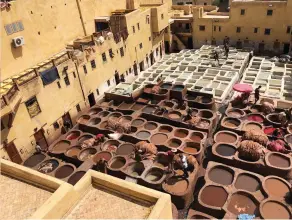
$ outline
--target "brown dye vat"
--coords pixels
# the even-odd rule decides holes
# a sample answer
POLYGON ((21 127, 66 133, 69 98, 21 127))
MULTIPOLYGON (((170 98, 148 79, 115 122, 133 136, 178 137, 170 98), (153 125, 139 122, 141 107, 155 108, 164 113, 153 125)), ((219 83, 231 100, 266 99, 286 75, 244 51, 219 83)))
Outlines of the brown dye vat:
POLYGON ((31 156, 23 163, 24 166, 29 167, 30 167, 30 168, 35 166, 37 165, 45 159, 47 157, 43 154, 35 154, 31 156))
POLYGON ((119 120, 119 122, 124 123, 130 123, 128 122, 132 121, 132 117, 130 116, 122 116, 119 120))
POLYGON ((94 135, 82 135, 78 140, 79 143, 83 143, 84 141, 89 139, 94 137, 92 136, 94 135))
POLYGON ((173 128, 172 127, 163 125, 164 126, 160 126, 159 131, 160 132, 164 133, 168 133, 172 132, 173 128))
POLYGON ((195 154, 200 151, 200 143, 192 142, 186 142, 184 147, 183 150, 185 153, 194 154, 195 154))
POLYGON ((78 117, 80 118, 76 121, 81 124, 86 124, 90 118, 90 116, 88 115, 84 115, 80 117, 78 117))
POLYGON ((89 111, 89 115, 93 115, 97 114, 102 111, 102 108, 93 108, 89 111))
POLYGON ((41 163, 38 168, 38 171, 42 173, 50 173, 54 171, 59 165, 59 162, 57 160, 53 159, 48 159, 50 160, 47 160, 41 163))
POLYGON ((106 129, 108 125, 108 123, 109 122, 105 121, 101 123, 100 126, 101 129, 106 129))
POLYGON ((150 142, 156 145, 160 145, 167 141, 168 137, 166 134, 161 133, 157 133, 153 135, 152 135, 150 139, 152 141, 150 142))
POLYGON ((61 141, 60 141, 54 145, 51 151, 52 153, 59 154, 64 153, 70 146, 70 142, 68 141, 63 140, 61 141))
POLYGON ((223 125, 230 128, 238 128, 240 124, 241 123, 239 119, 233 118, 226 118, 225 120, 224 118, 223 125))
POLYGON ((158 168, 157 168, 154 167, 150 169, 145 176, 145 179, 150 182, 156 182, 162 179, 164 172, 164 171, 158 168))
POLYGON ((125 143, 126 144, 121 144, 116 151, 117 156, 118 155, 127 156, 131 154, 134 150, 135 148, 133 144, 129 144, 125 143))
POLYGON ((228 110, 226 114, 228 117, 240 118, 245 115, 244 111, 243 111, 240 109, 233 108, 229 110, 228 110))
POLYGON ((268 120, 269 120, 273 123, 279 124, 280 123, 279 120, 278 115, 280 114, 275 113, 274 114, 270 114, 266 116, 268 120))
POLYGON ((261 214, 264 219, 291 219, 291 214, 287 207, 283 204, 278 201, 275 201, 272 200, 265 202, 262 206, 261 210, 261 214))
POLYGON ((136 103, 130 108, 133 110, 138 110, 142 109, 145 105, 140 104, 136 103))
POLYGON ((111 153, 106 151, 103 151, 98 153, 94 156, 93 156, 92 160, 94 160, 92 161, 96 163, 98 162, 102 159, 106 159, 104 160, 108 161, 112 158, 112 154, 111 153))
POLYGON ((189 95, 191 94, 186 94, 185 99, 187 100, 191 100, 189 101, 194 100, 198 97, 197 96, 189 95))
POLYGON ((116 140, 108 140, 103 144, 102 149, 104 151, 115 152, 120 144, 121 143, 116 140))
POLYGON ((167 180, 164 185, 164 189, 168 192, 172 194, 182 194, 187 191, 189 184, 189 183, 186 179, 179 177, 174 176, 168 179, 167 180))
POLYGON ((149 138, 151 134, 150 132, 142 130, 143 131, 139 131, 136 135, 136 137, 138 137, 140 139, 144 140, 149 138))
POLYGON ((227 157, 235 155, 236 151, 236 148, 234 146, 226 144, 220 144, 218 145, 217 145, 216 149, 215 149, 218 154, 222 156, 226 156, 227 157))
POLYGON ((128 103, 124 102, 117 108, 124 109, 128 109, 134 104, 132 103, 128 103))
POLYGON ((73 185, 74 185, 84 176, 86 172, 84 171, 79 171, 75 173, 68 179, 68 183, 72 184, 73 185))
POLYGON ((227 208, 230 212, 236 215, 243 214, 249 214, 251 215, 256 214, 257 210, 257 204, 250 198, 249 194, 241 192, 240 193, 236 193, 232 195, 227 208))
POLYGON ((174 136, 181 138, 183 138, 187 137, 189 133, 188 130, 182 129, 176 129, 174 133, 174 136))
POLYGON ((174 103, 169 101, 163 101, 161 104, 161 106, 165 107, 172 108, 174 107, 174 103))
POLYGON ((154 165, 159 167, 163 169, 164 168, 168 166, 169 164, 169 158, 168 156, 164 154, 158 153, 155 160, 154 165))
POLYGON ((73 140, 79 137, 81 133, 80 131, 71 131, 71 133, 70 131, 66 137, 67 140, 73 140))
POLYGON ((70 148, 66 151, 66 155, 73 158, 77 158, 77 157, 82 149, 81 146, 75 146, 70 148))
POLYGON ((210 122, 206 120, 202 119, 197 125, 197 127, 204 129, 208 129, 209 125, 210 127, 210 122))
POLYGON ((230 185, 233 181, 234 176, 234 172, 230 170, 227 168, 220 166, 216 166, 209 171, 208 175, 210 180, 216 183, 224 185, 230 185))
POLYGON ((128 173, 132 176, 136 177, 141 176, 142 173, 144 172, 145 168, 143 163, 141 162, 138 162, 130 164, 127 168, 127 173, 128 173))
POLYGON ((181 146, 182 142, 181 140, 174 138, 170 139, 168 142, 168 146, 172 148, 177 148, 181 146))
POLYGON ((101 106, 105 106, 105 107, 109 106, 109 102, 108 101, 104 101, 100 103, 101 106))
POLYGON ((143 108, 142 112, 145 113, 151 114, 152 113, 155 111, 155 107, 149 106, 147 106, 143 108))
POLYGON ((246 131, 251 130, 262 130, 262 126, 260 124, 252 122, 248 122, 250 123, 246 123, 244 126, 244 130, 246 131))
POLYGON ((95 118, 91 119, 88 123, 88 125, 92 125, 90 126, 95 125, 96 125, 100 123, 101 121, 101 119, 99 118, 95 118))
POLYGON ((131 125, 137 127, 141 126, 145 121, 141 119, 136 119, 134 120, 133 120, 131 125))
POLYGON ((65 165, 57 169, 55 173, 55 177, 61 179, 65 178, 71 175, 74 171, 74 167, 70 165, 65 165))
POLYGON ((267 192, 270 196, 283 197, 288 196, 290 191, 290 189, 288 185, 284 182, 277 178, 269 178, 265 180, 264 185, 267 191, 267 192))
POLYGON ((289 158, 286 157, 286 156, 278 154, 273 153, 269 155, 268 160, 269 161, 271 165, 276 166, 274 167, 286 168, 290 167, 290 162, 289 158))
POLYGON ((95 154, 97 153, 97 150, 94 148, 87 148, 83 150, 79 153, 79 156, 78 156, 81 161, 84 161, 90 158, 95 154))
POLYGON ((122 157, 116 157, 112 159, 110 166, 110 168, 115 169, 121 169, 126 163, 126 159, 122 157))
POLYGON ((246 190, 250 192, 254 192, 260 189, 260 186, 261 184, 257 177, 254 176, 249 174, 243 173, 238 176, 236 180, 235 186, 237 189, 241 189, 246 190))
POLYGON ((213 117, 213 113, 210 111, 204 110, 200 110, 198 114, 198 116, 209 119, 213 117))
POLYGON ((201 133, 197 132, 193 132, 190 137, 190 138, 192 141, 200 143, 201 141, 204 137, 205 136, 201 133))
POLYGON ((292 146, 292 134, 289 134, 285 136, 285 141, 292 146))
POLYGON ((237 140, 237 136, 234 134, 224 131, 219 131, 215 136, 215 142, 220 142, 231 143, 235 143, 237 140))
POLYGON ((155 130, 158 126, 156 123, 152 122, 147 122, 144 126, 145 129, 150 130, 155 130))
POLYGON ((181 117, 181 113, 179 112, 173 111, 167 114, 168 118, 172 119, 173 120, 179 120, 181 117))
POLYGON ((110 114, 108 118, 110 118, 114 120, 118 120, 118 118, 119 118, 123 115, 121 113, 115 112, 111 114, 110 114))
POLYGON ((200 198, 203 203, 209 206, 220 207, 222 207, 225 203, 227 199, 228 195, 228 194, 224 188, 217 186, 209 185, 211 186, 206 186, 201 192, 200 198), (214 199, 215 198, 217 199, 214 199))
POLYGON ((101 111, 100 114, 99 112, 97 116, 101 118, 104 117, 108 116, 110 112, 106 111, 101 111))

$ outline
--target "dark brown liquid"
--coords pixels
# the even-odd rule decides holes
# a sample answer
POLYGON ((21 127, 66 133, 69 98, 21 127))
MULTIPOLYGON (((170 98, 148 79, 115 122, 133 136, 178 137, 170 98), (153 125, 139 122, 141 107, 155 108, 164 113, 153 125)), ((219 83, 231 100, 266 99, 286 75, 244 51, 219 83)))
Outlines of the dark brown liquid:
POLYGON ((186 130, 179 129, 175 131, 175 136, 180 138, 184 138, 188 135, 188 131, 186 130))
POLYGON ((182 141, 173 139, 169 141, 169 146, 173 148, 178 148, 181 144, 181 142, 182 141))
POLYGON ((240 124, 240 122, 236 120, 232 119, 229 119, 224 122, 224 126, 232 128, 237 128, 240 124))
POLYGON ((123 103, 118 107, 122 109, 127 109, 134 103, 124 103, 126 102, 123 103))
POLYGON ((233 147, 228 145, 222 144, 221 144, 217 146, 216 151, 219 154, 223 156, 231 156, 235 155, 236 149, 233 147))
POLYGON ((61 153, 66 151, 66 149, 70 147, 70 143, 65 141, 61 141, 59 142, 53 147, 52 152, 57 153, 61 153))
POLYGON ((116 154, 119 155, 126 155, 124 156, 131 154, 134 150, 134 146, 130 144, 123 144, 117 149, 116 154))
POLYGON ((67 151, 67 155, 70 157, 77 157, 77 156, 80 152, 81 151, 81 147, 74 147, 72 148, 67 151))
POLYGON ((170 133, 173 129, 171 127, 165 126, 161 126, 159 130, 160 132, 165 133, 170 133))
POLYGON ((57 178, 62 179, 67 177, 73 173, 74 169, 73 167, 68 165, 65 165, 61 167, 56 171, 55 176, 57 178))
POLYGON ((140 126, 145 122, 143 120, 139 119, 135 119, 134 121, 133 119, 132 126, 136 126, 136 127, 140 126))
POLYGON ((145 131, 141 131, 137 133, 136 136, 141 139, 145 139, 149 138, 150 134, 151 136, 150 132, 145 131))
POLYGON ((148 106, 144 108, 143 111, 145 113, 151 113, 156 109, 154 107, 148 106))
POLYGON ((189 146, 185 147, 184 146, 183 151, 190 154, 194 154, 198 152, 198 150, 194 147, 187 147, 189 146))
POLYGON ((203 139, 201 135, 196 134, 192 134, 194 135, 191 135, 190 139, 195 142, 196 142, 200 143, 202 139, 203 139))
POLYGON ((208 175, 209 175, 210 180, 216 183, 218 183, 224 185, 230 185, 233 181, 233 173, 230 171, 226 169, 219 167, 215 167, 210 171, 208 175))
POLYGON ((109 161, 112 157, 111 153, 107 152, 102 152, 98 153, 95 157, 94 155, 93 161, 96 163, 103 158, 104 159, 107 161, 109 161))
POLYGON ((124 166, 126 162, 125 159, 121 158, 117 158, 111 163, 110 167, 114 169, 118 169, 123 167, 124 166))
POLYGON ((84 171, 79 171, 75 173, 69 178, 68 183, 72 184, 73 185, 74 185, 84 176, 86 172, 84 171))
POLYGON ((172 119, 176 119, 176 120, 180 118, 181 116, 178 114, 174 113, 170 113, 169 115, 168 113, 168 117, 172 119))
POLYGON ((235 143, 237 139, 235 135, 229 133, 223 132, 217 133, 218 135, 216 137, 215 141, 218 142, 233 143, 235 143))
POLYGON ((208 187, 204 188, 201 194, 201 201, 207 205, 212 206, 218 207, 222 207, 225 203, 227 199, 228 194, 227 193, 222 187, 214 186, 206 186, 208 187))
POLYGON ((173 193, 184 193, 188 188, 188 182, 184 179, 177 177, 170 177, 166 182, 165 188, 168 192, 173 193))
POLYGON ((158 133, 153 135, 152 134, 151 141, 152 143, 156 145, 162 144, 167 141, 168 137, 166 134, 158 133))
POLYGON ((286 207, 282 204, 272 201, 267 201, 263 206, 262 210, 262 214, 265 219, 291 219, 290 213, 288 211, 286 207))
POLYGON ((248 214, 253 215, 251 214, 256 214, 257 205, 251 199, 245 195, 237 193, 233 195, 232 196, 227 208, 230 212, 236 215, 243 214, 248 214))
POLYGON ((288 186, 282 181, 278 179, 274 178, 270 178, 265 181, 265 185, 267 189, 269 195, 274 196, 280 197, 284 197, 288 195, 289 195, 289 191, 290 191, 288 186))
POLYGON ((247 174, 240 174, 237 178, 235 185, 235 186, 237 189, 241 189, 246 190, 250 192, 254 192, 260 189, 260 184, 259 180, 251 175, 247 174))
POLYGON ((274 154, 273 154, 269 156, 269 161, 271 164, 272 165, 276 167, 287 168, 290 166, 290 162, 289 159, 283 156, 278 155, 274 154))
POLYGON ((144 127, 145 129, 150 130, 155 130, 157 127, 158 126, 154 123, 146 123, 144 127))
POLYGON ((35 166, 44 160, 46 156, 43 154, 36 154, 34 155, 33 155, 30 157, 24 162, 24 166, 29 167, 33 167, 35 166))

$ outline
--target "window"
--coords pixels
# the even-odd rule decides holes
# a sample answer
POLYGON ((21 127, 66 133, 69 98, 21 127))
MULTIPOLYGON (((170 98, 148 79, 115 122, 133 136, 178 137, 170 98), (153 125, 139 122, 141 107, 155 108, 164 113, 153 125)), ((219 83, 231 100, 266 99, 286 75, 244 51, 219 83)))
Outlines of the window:
POLYGON ((146 23, 149 24, 150 24, 150 16, 148 14, 146 17, 146 23))
POLYGON ((144 48, 143 47, 142 43, 139 44, 140 49, 144 48))
POLYGON ((57 83, 59 89, 61 89, 61 86, 59 80, 57 83))
POLYGON ((135 33, 135 26, 132 26, 133 33, 135 33))
POLYGON ((85 74, 87 74, 87 70, 86 65, 83 65, 83 70, 85 74))
POLYGON ((70 81, 68 76, 67 74, 64 78, 64 79, 66 86, 69 86, 70 85, 70 81))
POLYGON ((90 61, 92 69, 95 69, 96 67, 96 65, 95 60, 91 60, 93 61, 90 61))
POLYGON ((102 58, 103 62, 106 62, 107 61, 106 54, 104 53, 102 53, 102 58))
POLYGON ((241 9, 241 10, 240 14, 243 15, 245 15, 245 9, 241 9))
POLYGON ((191 29, 190 28, 190 24, 187 23, 185 27, 186 27, 187 30, 191 29))
POLYGON ((205 26, 201 25, 199 27, 200 32, 201 31, 205 31, 205 26))
POLYGON ((273 14, 273 10, 267 10, 267 16, 272 16, 273 14))
POLYGON ((258 28, 254 28, 254 33, 258 33, 258 28))
POLYGON ((76 78, 76 75, 74 71, 73 73, 72 73, 74 78, 76 78))
POLYGON ((55 130, 59 129, 59 126, 58 122, 55 122, 54 121, 53 126, 55 130))
POLYGON ((100 94, 99 89, 96 89, 97 96, 101 95, 100 94))
POLYGON ((149 41, 151 41, 151 37, 149 37, 149 41))
POLYGON ((286 32, 288 34, 292 33, 291 32, 291 26, 288 26, 286 32))
POLYGON ((113 49, 109 49, 109 56, 112 58, 114 58, 114 54, 112 50, 113 49))
POLYGON ((140 24, 138 22, 137 25, 138 30, 140 30, 140 24))
POLYGON ((266 28, 264 34, 266 35, 270 35, 271 29, 266 28))
POLYGON ((2 120, 1 121, 1 131, 5 129, 5 127, 2 120))
POLYGON ((161 18, 163 21, 164 17, 164 14, 161 14, 161 18))
POLYGON ((120 54, 122 58, 124 55, 124 50, 122 46, 120 49, 120 54))
POLYGON ((237 33, 240 33, 241 31, 241 27, 237 27, 236 30, 237 33))
POLYGON ((24 25, 23 27, 22 21, 18 21, 10 24, 5 25, 4 27, 6 31, 7 35, 10 35, 17 32, 25 30, 24 29, 24 25))
POLYGON ((107 80, 107 85, 110 86, 111 82, 110 84, 110 80, 107 80))
POLYGON ((78 105, 77 103, 76 108, 77 112, 80 112, 81 110, 79 103, 78 105))
POLYGON ((32 98, 25 102, 26 107, 31 118, 35 117, 36 116, 40 113, 41 113, 41 109, 40 108, 36 97, 32 97, 32 98))
POLYGON ((219 32, 221 32, 221 26, 219 26, 219 32))

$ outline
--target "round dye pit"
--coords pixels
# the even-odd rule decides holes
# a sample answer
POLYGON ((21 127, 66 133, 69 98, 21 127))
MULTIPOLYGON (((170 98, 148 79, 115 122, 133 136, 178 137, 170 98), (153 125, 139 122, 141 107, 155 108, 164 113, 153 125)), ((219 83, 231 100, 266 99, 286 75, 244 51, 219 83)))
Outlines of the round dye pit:
POLYGON ((83 143, 84 141, 94 137, 93 135, 82 135, 78 140, 79 143, 83 143))
POLYGON ((290 166, 290 159, 287 157, 283 155, 275 153, 273 153, 268 156, 268 160, 272 166, 283 168, 289 168, 290 166))
POLYGON ((271 177, 271 178, 266 179, 264 183, 265 188, 268 194, 271 196, 281 197, 282 198, 288 196, 290 191, 289 186, 284 181, 279 178, 275 178, 271 177))
POLYGON ((244 111, 243 111, 240 109, 233 108, 229 110, 226 112, 226 114, 228 117, 239 118, 243 117, 245 115, 244 111))
POLYGON ((115 152, 120 144, 120 142, 116 140, 108 140, 103 144, 102 149, 104 151, 115 152))
POLYGON ((71 131, 71 133, 70 131, 66 137, 67 140, 74 140, 80 136, 81 134, 81 132, 79 131, 71 131))
POLYGON ((125 167, 126 161, 127 160, 123 157, 114 157, 111 162, 110 164, 110 168, 115 169, 121 169, 124 165, 125 167))
POLYGON ((185 86, 183 85, 174 85, 174 88, 173 86, 172 90, 179 91, 180 91, 184 90, 185 86))
POLYGON ((229 128, 233 128, 234 129, 239 127, 241 123, 242 122, 238 119, 234 118, 225 118, 222 123, 223 125, 224 126, 229 128))
POLYGON ((285 136, 285 141, 292 146, 292 134, 289 134, 285 136))
POLYGON ((170 101, 162 101, 161 106, 168 108, 173 108, 174 107, 174 103, 170 101))
POLYGON ((167 145, 172 148, 177 148, 181 146, 182 142, 181 140, 174 138, 173 138, 169 140, 167 145))
POLYGON ((190 138, 192 141, 200 143, 203 138, 204 138, 204 134, 203 134, 199 132, 193 132, 190 136, 190 138))
POLYGON ((201 201, 205 204, 209 206, 220 207, 222 207, 225 203, 227 199, 228 195, 228 194, 224 188, 217 186, 210 185, 208 186, 207 186, 201 191, 200 196, 201 201), (215 198, 217 199, 214 199, 215 198))
POLYGON ((136 135, 137 138, 144 140, 149 138, 151 134, 150 132, 142 130, 143 131, 139 131, 136 135))
POLYGON ((90 118, 90 116, 88 115, 84 115, 80 117, 78 117, 80 118, 76 121, 81 124, 86 124, 90 118))
POLYGON ((197 100, 202 103, 207 104, 212 102, 212 98, 206 97, 202 97, 197 100))
POLYGON ((174 133, 174 137, 175 136, 179 138, 183 138, 187 137, 189 133, 188 130, 184 129, 176 129, 174 133))
POLYGON ((159 167, 163 169, 164 168, 168 166, 169 164, 169 159, 167 155, 160 153, 158 153, 155 159, 155 161, 154 165, 159 167))
POLYGON ((236 151, 236 148, 234 146, 226 144, 219 144, 218 146, 217 144, 216 151, 219 155, 227 157, 235 155, 236 151))
POLYGON ((84 176, 86 172, 84 171, 79 171, 75 173, 68 179, 68 183, 72 184, 73 185, 74 185, 84 176))
POLYGON ((168 140, 168 136, 166 134, 162 133, 157 133, 153 135, 152 135, 150 139, 151 143, 153 143, 155 145, 160 145, 164 143, 168 140))
POLYGON ((117 156, 118 155, 126 156, 130 155, 133 151, 134 153, 135 146, 132 144, 124 143, 126 144, 121 144, 116 151, 117 156))
POLYGON ((170 193, 171 194, 182 194, 186 192, 188 188, 189 184, 189 183, 186 179, 179 177, 174 176, 168 179, 167 180, 163 186, 164 190, 170 193))
POLYGON ((84 161, 90 158, 95 154, 97 153, 97 150, 94 148, 87 148, 83 150, 79 153, 78 158, 82 161, 84 161))
POLYGON ((262 128, 261 124, 254 122, 249 122, 244 125, 244 129, 242 129, 246 131, 251 130, 262 130, 262 128))
POLYGON ((233 182, 234 172, 232 170, 225 167, 220 166, 216 166, 209 171, 208 175, 211 181, 212 181, 219 184, 225 185, 229 185, 233 182))
POLYGON ((237 135, 235 133, 231 132, 224 131, 221 131, 217 132, 217 133, 214 138, 215 140, 215 142, 221 142, 230 143, 232 144, 237 142, 237 135))
POLYGON ((164 89, 160 89, 158 93, 158 94, 162 95, 167 94, 168 90, 164 89))
POLYGON ((264 117, 262 115, 258 114, 250 114, 247 116, 247 120, 249 121, 252 121, 260 123, 263 123, 264 121, 264 117))
POLYGON ((146 176, 145 174, 145 179, 149 182, 157 182, 161 180, 164 175, 164 171, 158 168, 154 168, 156 167, 152 168, 147 172, 146 176))
POLYGON ((171 111, 173 112, 169 112, 167 115, 167 117, 173 120, 180 120, 182 115, 181 113, 176 111, 171 111))
POLYGON ((172 86, 172 84, 165 83, 161 85, 161 88, 166 89, 170 89, 172 86))
POLYGON ((261 106, 251 106, 250 110, 252 113, 256 113, 261 112, 261 106))
POLYGON ((59 165, 59 162, 57 160, 53 159, 48 159, 50 160, 47 160, 43 162, 39 165, 38 171, 40 171, 42 173, 50 173, 56 169, 59 165))
POLYGON ((142 109, 145 105, 136 103, 137 104, 135 104, 130 108, 133 110, 138 110, 142 109))
POLYGON ((164 126, 160 126, 159 128, 159 132, 165 133, 169 133, 172 132, 173 128, 172 127, 163 125, 164 126))
POLYGON ((279 114, 277 113, 272 113, 274 114, 270 114, 266 116, 267 120, 271 123, 275 125, 280 125, 281 124, 279 120, 279 116, 278 118, 279 114))
POLYGON ((144 125, 142 124, 146 121, 142 119, 136 119, 134 120, 133 120, 131 125, 137 127, 142 126, 140 125, 144 125))
POLYGON ((101 129, 106 129, 108 127, 108 123, 109 122, 105 121, 103 122, 99 125, 101 129))
POLYGON ((156 123, 152 122, 147 122, 144 126, 145 129, 150 130, 155 130, 158 126, 156 123))
POLYGON ((122 109, 129 109, 133 104, 134 103, 130 103, 124 102, 117 108, 122 109))
POLYGON ((136 177, 141 176, 142 173, 144 172, 145 168, 143 163, 141 162, 138 162, 130 164, 127 168, 127 173, 132 176, 136 177))
POLYGON ((101 118, 106 117, 108 116, 110 112, 106 111, 101 111, 100 114, 99 112, 97 116, 101 118))
POLYGON ((31 156, 23 163, 24 166, 29 167, 30 167, 30 168, 35 166, 37 165, 45 159, 47 157, 43 154, 35 154, 31 156))
POLYGON ((292 124, 290 124, 287 129, 287 130, 291 135, 292 133, 292 124))
POLYGON ((198 114, 198 116, 209 119, 213 117, 213 115, 212 111, 204 110, 200 110, 198 114))
POLYGON ((204 129, 208 129, 210 125, 210 122, 208 120, 204 120, 204 119, 200 121, 197 125, 197 127, 204 129))
POLYGON ((76 146, 69 148, 66 152, 65 154, 70 157, 74 158, 78 158, 77 157, 82 149, 81 146, 76 146))
POLYGON ((254 192, 260 189, 260 186, 261 184, 258 178, 255 176, 245 173, 243 173, 238 176, 236 180, 235 186, 237 189, 241 189, 246 190, 250 192, 254 192))
POLYGON ((100 118, 94 118, 90 120, 89 120, 88 124, 89 126, 93 126, 98 124, 102 121, 101 120, 100 118))
POLYGON ((183 150, 185 153, 192 154, 197 154, 200 150, 200 143, 192 142, 186 142, 184 148, 183 146, 183 150))
POLYGON ((70 165, 65 165, 63 166, 58 168, 55 173, 55 177, 61 179, 65 178, 71 175, 74 171, 74 167, 70 165))
POLYGON ((112 154, 111 153, 106 151, 103 151, 98 153, 94 156, 93 156, 92 160, 96 163, 100 161, 102 159, 106 159, 104 160, 108 161, 112 158, 112 154))
POLYGON ((114 120, 118 120, 122 115, 121 113, 115 112, 113 113, 111 113, 108 118, 110 119, 110 118, 114 120))
POLYGON ((151 114, 152 113, 155 111, 155 107, 149 106, 147 106, 143 108, 142 112, 145 113, 151 114))
POLYGON ((252 215, 256 214, 257 210, 257 205, 251 198, 252 196, 247 193, 239 192, 232 195, 227 208, 230 212, 236 215, 243 214, 248 214, 252 215))
POLYGON ((119 120, 120 123, 130 123, 128 122, 132 121, 132 117, 130 116, 122 116, 119 120))
POLYGON ((264 219, 291 219, 291 214, 287 207, 285 205, 278 201, 268 200, 270 201, 268 201, 261 205, 261 214, 264 219))
POLYGON ((102 111, 102 108, 93 108, 89 111, 89 115, 95 115, 102 111))
POLYGON ((52 153, 59 154, 64 153, 70 146, 70 142, 65 140, 62 140, 55 144, 51 150, 52 153))

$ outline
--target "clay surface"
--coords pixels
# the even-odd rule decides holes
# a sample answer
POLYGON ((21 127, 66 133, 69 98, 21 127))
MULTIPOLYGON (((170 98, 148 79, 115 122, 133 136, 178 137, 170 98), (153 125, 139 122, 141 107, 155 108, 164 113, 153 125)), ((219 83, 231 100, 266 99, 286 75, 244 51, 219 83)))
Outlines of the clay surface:
POLYGON ((216 186, 211 186, 213 185, 205 187, 201 193, 201 198, 200 196, 201 201, 207 205, 212 206, 218 207, 222 207, 225 203, 228 195, 224 188, 216 186), (214 199, 215 198, 217 199, 214 199))

